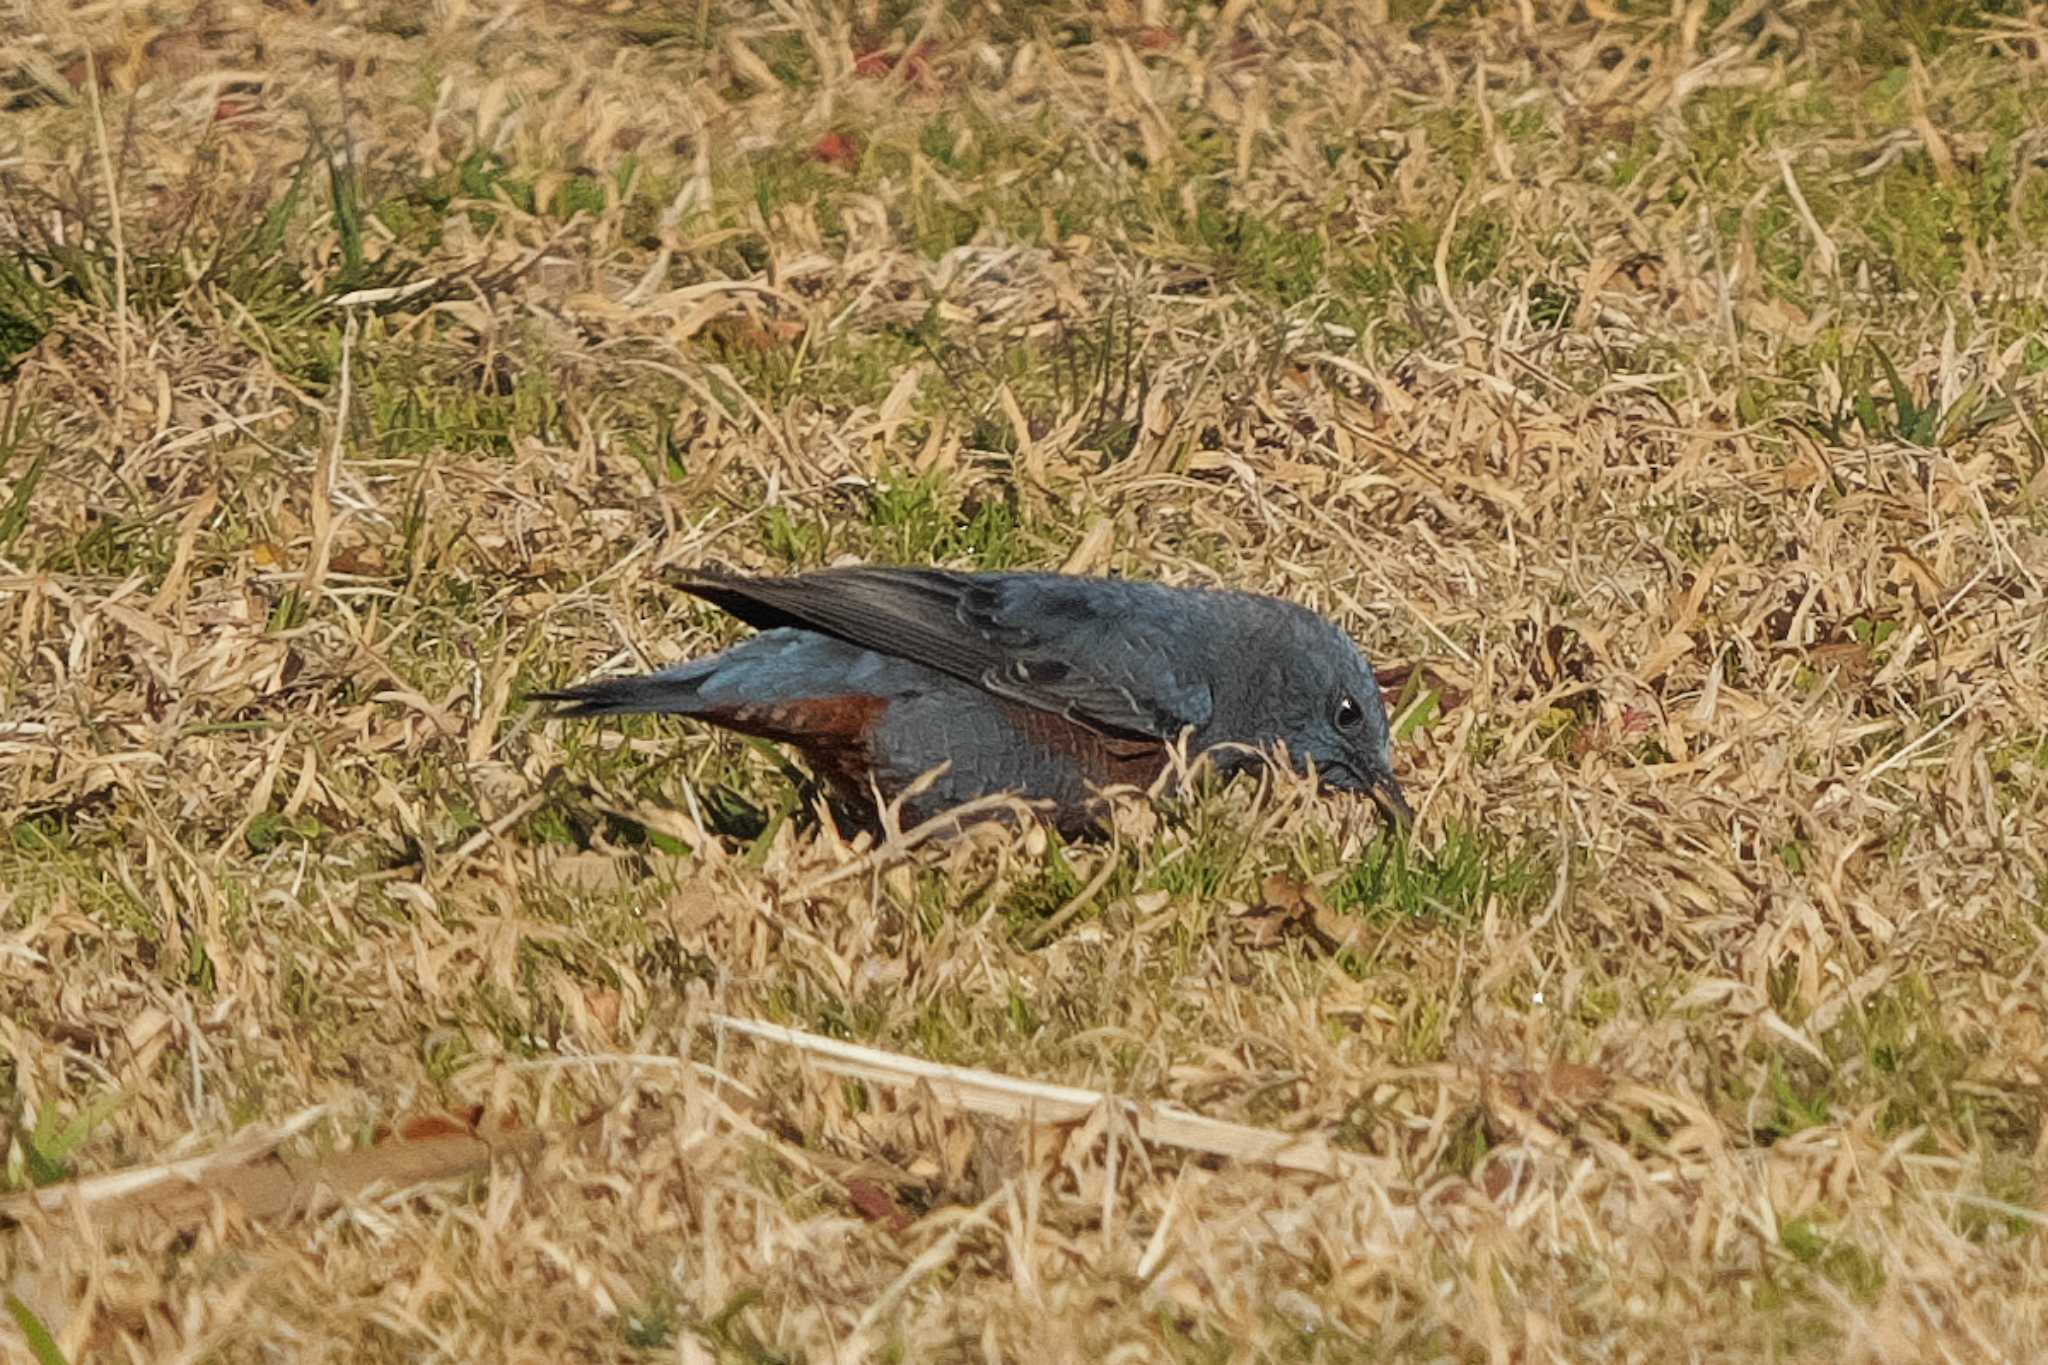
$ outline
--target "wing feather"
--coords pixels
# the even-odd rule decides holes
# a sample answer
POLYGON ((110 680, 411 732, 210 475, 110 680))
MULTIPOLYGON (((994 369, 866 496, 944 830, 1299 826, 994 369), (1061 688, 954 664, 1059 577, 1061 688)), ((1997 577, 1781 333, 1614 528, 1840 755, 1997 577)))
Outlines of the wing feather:
POLYGON ((1175 590, 1148 584, 1047 574, 973 574, 928 569, 856 567, 772 579, 708 573, 684 579, 680 586, 760 629, 803 627, 935 669, 1015 701, 1061 715, 1097 730, 1168 740, 1208 719, 1212 701, 1207 685, 1173 665, 1186 652, 1169 605, 1175 590))

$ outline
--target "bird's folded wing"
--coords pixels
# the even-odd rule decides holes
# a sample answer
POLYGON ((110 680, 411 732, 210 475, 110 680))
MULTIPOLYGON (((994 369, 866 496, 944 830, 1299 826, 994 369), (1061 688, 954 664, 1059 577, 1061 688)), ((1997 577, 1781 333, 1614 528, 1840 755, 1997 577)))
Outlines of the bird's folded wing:
POLYGON ((759 629, 797 625, 949 674, 1000 695, 1100 729, 1166 740, 1207 721, 1212 703, 1209 686, 1174 663, 1190 655, 1167 606, 1174 598, 1114 581, 1031 574, 974 575, 935 570, 864 567, 827 570, 785 578, 747 578, 706 573, 683 581, 680 585, 759 629))

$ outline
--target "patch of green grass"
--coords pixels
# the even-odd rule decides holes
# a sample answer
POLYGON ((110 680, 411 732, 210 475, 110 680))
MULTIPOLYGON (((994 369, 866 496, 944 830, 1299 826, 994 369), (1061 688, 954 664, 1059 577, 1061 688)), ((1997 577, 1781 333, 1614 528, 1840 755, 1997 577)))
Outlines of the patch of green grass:
POLYGON ((692 468, 691 445, 679 429, 682 409, 655 399, 644 404, 638 412, 623 413, 612 434, 616 444, 638 462, 649 483, 657 487, 681 483, 690 477, 692 468))
POLYGON ((1847 628, 1853 639, 1874 651, 1883 645, 1897 633, 1902 623, 1894 619, 1873 618, 1867 615, 1860 615, 1849 620, 1847 628))
POLYGON ((498 214, 491 206, 496 200, 527 214, 535 211, 532 176, 513 172, 510 162, 496 152, 475 148, 446 170, 408 184, 397 185, 369 202, 365 192, 347 180, 334 192, 337 203, 345 207, 345 217, 374 215, 382 225, 416 248, 438 245, 443 225, 460 204, 470 225, 481 229, 496 225, 498 214))
POLYGON ((1495 1144, 1489 1134, 1486 1114, 1482 1109, 1475 1107, 1463 1111, 1452 1120, 1451 1129, 1438 1158, 1437 1167, 1443 1172, 1470 1179, 1495 1144))
POLYGON ((1844 398, 1834 412, 1819 411, 1804 424, 1835 445, 1848 444, 1853 431, 1860 431, 1865 440, 1900 442, 1931 449, 1950 446, 2014 415, 2011 400, 1989 393, 1981 384, 1973 383, 1946 406, 1936 395, 1919 396, 1900 374, 1888 353, 1874 343, 1844 358, 1841 377, 1844 398))
MULTIPOLYGON (((1051 838, 1037 874, 1010 883, 1002 889, 1001 909, 1017 934, 1028 937, 1051 915, 1059 911, 1083 888, 1084 878, 1072 867, 1062 842, 1051 838)), ((958 910, 948 910, 952 889, 943 884, 932 886, 926 913, 928 923, 958 910)), ((1098 893, 1098 901, 1105 903, 1116 896, 1120 888, 1110 884, 1098 893)))
POLYGON ((444 1025, 424 1033, 419 1040, 419 1051, 424 1073, 433 1082, 444 1085, 467 1069, 475 1060, 476 1054, 469 1038, 461 1029, 444 1025))
MULTIPOLYGON (((349 151, 314 146, 302 157, 281 192, 205 180, 211 165, 202 157, 177 193, 188 211, 131 233, 117 273, 115 244, 94 202, 65 202, 40 193, 27 198, 39 211, 0 223, 0 320, 17 319, 8 336, 47 331, 67 309, 112 307, 120 273, 127 307, 140 318, 176 318, 194 293, 233 300, 223 320, 288 374, 322 386, 333 379, 340 328, 329 310, 333 300, 356 289, 403 289, 424 274, 417 249, 431 247, 458 191, 488 194, 506 188, 491 176, 491 158, 478 153, 445 176, 400 184, 381 194, 367 186, 349 151), (324 211, 331 223, 335 258, 312 263, 292 253, 309 220, 324 211), (371 224, 374 220, 413 250, 388 248, 371 224)), ((404 306, 421 308, 446 294, 448 285, 405 295, 404 306)), ((371 315, 399 301, 365 305, 371 315)))
MULTIPOLYGON (((1879 1133, 1888 1138, 1923 1128, 1990 1156, 2030 1151, 2042 1121, 2037 1107, 2022 1095, 1972 1081, 1971 1069, 1976 1053, 1952 1028, 1926 979, 1910 976, 1886 987, 1815 1039, 1828 1060, 1824 1063, 1801 1048, 1751 1044, 1751 1079, 1728 1082, 1729 1102, 1746 1116, 1752 1139, 1762 1145, 1876 1106, 1879 1133)), ((1773 1005, 1795 1024, 1794 979, 1789 969, 1772 976, 1773 1005)))
POLYGON ((753 397, 770 410, 796 403, 828 409, 846 409, 879 403, 892 389, 904 370, 924 356, 924 347, 915 335, 898 329, 830 334, 807 332, 794 344, 765 343, 752 330, 729 338, 725 330, 708 329, 704 343, 753 397))
POLYGON ((716 1311, 703 1320, 690 1324, 690 1329, 714 1349, 718 1359, 738 1362, 742 1365, 802 1365, 802 1358, 773 1348, 761 1338, 748 1320, 748 1311, 764 1297, 759 1290, 744 1287, 716 1311))
MULTIPOLYGON (((1954 1215, 1957 1228, 1973 1240, 1983 1242, 2000 1238, 2010 1240, 2039 1235, 2038 1223, 2031 1213, 2040 1207, 2041 1181, 2030 1148, 2005 1148, 1986 1153, 1980 1160, 1982 1199, 1968 1198, 1957 1201, 1954 1215)), ((2040 1116, 2037 1112, 2035 1122, 2038 1127, 2040 1116)))
POLYGON ((1664 992, 1652 984, 1631 982, 1625 987, 1619 983, 1595 981, 1578 991, 1574 1000, 1574 1021, 1590 1035, 1618 1018, 1633 1007, 1643 1016, 1655 1018, 1664 1006, 1664 992))
POLYGON ((1970 1067, 1971 1055, 1943 1025, 1938 1006, 1925 980, 1915 977, 1896 983, 1870 1000, 1856 1014, 1851 1035, 1841 1042, 1855 1042, 1859 1058, 1867 1065, 1869 1084, 1883 1099, 1879 1130, 1889 1136, 1926 1124, 1972 1129, 1980 1112, 1977 1101, 1956 1091, 1970 1067))
POLYGON ((916 564, 966 561, 970 568, 995 570, 1013 567, 1028 557, 1029 548, 1024 542, 1021 514, 1012 490, 989 486, 963 498, 949 495, 945 479, 935 474, 919 476, 887 475, 869 494, 869 524, 876 533, 874 549, 880 557, 896 562, 916 564))
POLYGON ((359 367, 356 377, 358 400, 367 418, 369 438, 389 459, 420 459, 449 453, 511 456, 520 437, 543 437, 555 421, 557 405, 543 356, 488 354, 465 347, 459 337, 438 343, 421 342, 410 348, 385 350, 377 361, 359 367))
POLYGON ((1814 1217, 1782 1219, 1779 1225, 1780 1245, 1798 1262, 1826 1278, 1861 1303, 1872 1303, 1883 1288, 1886 1277, 1876 1257, 1856 1244, 1838 1236, 1829 1235, 1814 1217))
POLYGON ((830 558, 835 520, 816 507, 800 508, 779 504, 765 510, 759 521, 761 542, 764 548, 791 570, 800 570, 819 566, 830 558))
POLYGON ((1430 686, 1422 670, 1415 670, 1410 674, 1398 696, 1387 699, 1387 712, 1394 720, 1392 739, 1397 746, 1430 729, 1442 716, 1442 697, 1436 688, 1430 686))
MULTIPOLYGON (((1047 175, 1017 174, 1018 162, 1039 162, 1047 171, 1068 161, 1068 149, 1044 121, 993 120, 969 108, 953 108, 922 116, 906 113, 836 130, 830 144, 810 133, 792 145, 757 154, 731 173, 734 191, 720 198, 750 208, 744 219, 728 225, 746 230, 773 223, 779 210, 794 209, 811 218, 828 244, 843 241, 846 227, 843 205, 855 194, 868 204, 883 202, 919 255, 930 261, 993 230, 1001 242, 1038 242, 1048 221, 1062 234, 1100 227, 1106 189, 1098 183, 1053 187, 1047 175)), ((751 270, 763 267, 765 258, 748 258, 739 246, 751 270)))
POLYGON ((48 1327, 18 1295, 9 1289, 4 1298, 4 1305, 37 1365, 67 1365, 68 1358, 48 1327))
POLYGON ((816 156, 809 145, 763 151, 728 172, 741 180, 735 189, 745 189, 745 197, 720 195, 727 203, 746 203, 751 209, 751 223, 773 223, 778 213, 789 207, 809 211, 827 242, 842 242, 846 228, 839 204, 844 191, 858 182, 859 168, 844 174, 816 156))
POLYGON ((1062 325, 1048 335, 1034 329, 1018 334, 980 332, 935 337, 922 332, 927 353, 940 372, 941 382, 930 386, 940 412, 966 432, 970 447, 1008 454, 1019 454, 1020 436, 999 398, 1005 389, 1024 416, 1029 439, 1039 439, 1074 422, 1069 449, 1098 452, 1104 464, 1116 464, 1137 449, 1148 382, 1144 340, 1136 330, 1134 313, 1126 301, 1111 299, 1095 318, 1062 325))
POLYGON ((19 261, 0 256, 0 381, 11 380, 16 372, 18 359, 29 351, 48 333, 51 323, 51 301, 43 284, 19 261))
POLYGON ((1224 282, 1285 310, 1327 291, 1326 240, 1318 233, 1292 228, 1248 207, 1220 204, 1203 204, 1191 222, 1176 224, 1176 235, 1207 253, 1205 263, 1224 282))
POLYGON ((1767 1055, 1760 1097, 1762 1102, 1750 1127, 1750 1137, 1761 1146, 1769 1146, 1786 1137, 1832 1121, 1838 1101, 1833 1077, 1807 1054, 1772 1048, 1767 1055))
POLYGON ((172 529, 155 508, 146 509, 139 490, 123 487, 132 499, 133 513, 114 516, 95 508, 83 533, 48 547, 40 566, 51 572, 101 576, 113 576, 135 571, 138 567, 154 576, 162 573, 169 562, 173 547, 172 529))
POLYGON ((1995 784, 2013 800, 2018 801, 2027 787, 2039 784, 2048 774, 2048 733, 2016 737, 1988 750, 1985 755, 1986 764, 1995 784))
POLYGON ((883 1035, 888 1043, 929 1061, 1002 1070, 1015 1068, 1024 1057, 1042 1057, 1048 1042, 1048 1022, 1041 1005, 1022 989, 1014 986, 995 996, 963 1001, 957 998, 933 998, 905 1015, 891 988, 877 993, 873 999, 862 1001, 846 1013, 857 1038, 874 1038, 883 1019, 891 1020, 883 1035))
POLYGON ((1994 18, 2017 18, 2027 12, 2021 0, 1855 0, 1843 9, 1854 18, 1857 40, 1848 46, 1847 55, 1858 67, 1897 67, 1913 55, 1933 59, 1958 46, 1967 47, 1976 40, 1994 18))
POLYGON ((305 812, 289 817, 274 809, 260 812, 250 821, 244 836, 251 853, 266 853, 290 840, 310 845, 319 844, 327 831, 316 815, 305 812))
POLYGON ((1577 290, 1556 285, 1547 281, 1538 281, 1531 286, 1529 296, 1529 316, 1532 323, 1543 330, 1556 330, 1562 327, 1573 317, 1580 302, 1580 296, 1577 290))
MULTIPOLYGON (((551 1054, 562 1039, 568 1024, 568 1016, 555 993, 540 988, 540 963, 550 956, 542 945, 527 941, 519 947, 513 984, 509 989, 494 981, 480 981, 460 1007, 463 1026, 495 1039, 501 1055, 526 1060, 551 1054)), ((459 1053, 452 1048, 444 1061, 455 1071, 459 1053)))
POLYGON ((1140 887, 1166 891, 1175 898, 1212 901, 1247 868, 1251 852, 1249 830, 1241 811, 1221 795, 1222 782, 1204 770, 1190 790, 1169 798, 1164 806, 1183 837, 1137 878, 1140 887))
POLYGON ((8 478, 17 463, 22 466, 19 475, 13 477, 11 492, 0 505, 0 553, 7 552, 28 524, 30 510, 35 493, 48 468, 52 453, 47 445, 29 452, 20 432, 28 417, 25 413, 18 418, 16 429, 0 435, 0 479, 8 478))
POLYGON ((1345 913, 1445 919, 1461 923, 1480 913, 1490 901, 1512 911, 1527 910, 1544 901, 1552 892, 1556 876, 1548 855, 1526 848, 1508 849, 1494 835, 1447 823, 1435 848, 1425 848, 1396 837, 1382 837, 1330 888, 1331 907, 1345 913))
POLYGON ((679 1307, 672 1292, 665 1287, 656 1287, 639 1304, 627 1308, 620 1314, 620 1330, 622 1339, 629 1348, 636 1350, 664 1350, 669 1348, 681 1323, 679 1307))
POLYGON ((67 1118, 55 1101, 46 1102, 40 1109, 32 1126, 15 1128, 15 1151, 11 1153, 7 1173, 7 1186, 14 1189, 46 1186, 67 1180, 78 1174, 71 1158, 121 1106, 124 1100, 117 1094, 101 1094, 83 1103, 67 1118))
POLYGON ((25 924, 60 905, 78 911, 108 929, 132 934, 152 944, 162 935, 162 925, 155 910, 140 899, 130 879, 116 874, 114 867, 127 841, 123 829, 108 822, 134 818, 134 813, 110 802, 87 816, 72 817, 52 810, 23 815, 8 827, 8 839, 0 845, 0 882, 13 896, 0 915, 0 922, 25 924))
POLYGON ((1421 334, 1405 321, 1405 303, 1435 284, 1434 261, 1437 233, 1429 224, 1404 219, 1375 234, 1365 243, 1345 243, 1332 261, 1329 284, 1333 296, 1346 310, 1333 313, 1333 320, 1356 329, 1361 323, 1386 318, 1392 326, 1382 329, 1390 344, 1411 345, 1421 340, 1421 334))
POLYGON ((1846 270, 1866 265, 1876 279, 1895 289, 1950 290, 1960 281, 1965 262, 1956 245, 1964 239, 1977 240, 1980 230, 1967 195, 1941 183, 1930 171, 1908 161, 1879 175, 1870 194, 1873 200, 1858 217, 1862 232, 1868 234, 1872 250, 1866 253, 1851 246, 1842 260, 1846 270))

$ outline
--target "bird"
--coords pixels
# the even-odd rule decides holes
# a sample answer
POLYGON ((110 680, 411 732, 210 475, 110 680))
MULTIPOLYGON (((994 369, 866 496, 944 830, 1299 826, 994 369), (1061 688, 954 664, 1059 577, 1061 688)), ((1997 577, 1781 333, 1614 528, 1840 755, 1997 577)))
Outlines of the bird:
POLYGON ((602 678, 531 697, 556 704, 558 717, 675 714, 790 746, 821 780, 835 817, 875 831, 892 803, 904 823, 921 823, 978 798, 1008 793, 1036 805, 1064 836, 1084 836, 1104 829, 1107 787, 1152 788, 1181 742, 1227 777, 1281 762, 1332 790, 1368 794, 1398 829, 1414 820, 1393 770, 1388 717, 1367 656, 1336 625, 1296 603, 1252 592, 1046 572, 971 572, 858 564, 782 576, 749 576, 715 568, 674 576, 675 586, 722 609, 759 632, 727 649, 643 675, 602 678))

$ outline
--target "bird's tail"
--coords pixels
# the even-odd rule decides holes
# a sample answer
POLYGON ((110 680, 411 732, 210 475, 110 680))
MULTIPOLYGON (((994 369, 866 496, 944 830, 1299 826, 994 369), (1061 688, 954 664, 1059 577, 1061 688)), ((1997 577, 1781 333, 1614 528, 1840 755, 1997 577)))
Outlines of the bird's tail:
POLYGON ((735 708, 809 703, 853 694, 882 695, 893 689, 892 671, 911 668, 831 637, 794 629, 770 629, 716 654, 683 662, 653 674, 598 679, 561 690, 528 694, 528 699, 558 703, 560 717, 585 717, 656 713, 700 716, 725 723, 735 708))
POLYGON ((557 703, 556 716, 571 718, 640 714, 694 714, 716 706, 703 695, 704 686, 716 670, 717 656, 655 674, 600 679, 564 689, 526 694, 528 700, 557 703))

